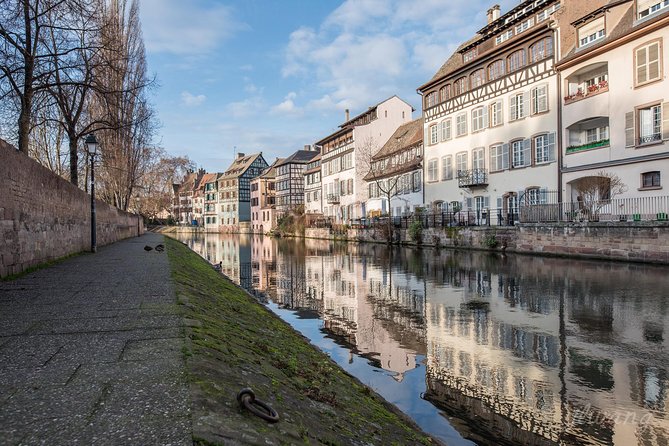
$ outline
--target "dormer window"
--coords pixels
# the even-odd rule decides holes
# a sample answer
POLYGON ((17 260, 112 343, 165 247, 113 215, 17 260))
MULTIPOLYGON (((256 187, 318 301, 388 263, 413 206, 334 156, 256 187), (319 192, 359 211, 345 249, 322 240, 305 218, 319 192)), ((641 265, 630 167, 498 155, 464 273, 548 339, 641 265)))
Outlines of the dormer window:
POLYGON ((464 63, 467 63, 474 59, 477 55, 477 49, 476 47, 469 50, 463 54, 463 59, 464 63))
POLYGON ((518 25, 515 28, 515 34, 517 35, 525 31, 534 25, 534 18, 530 18, 522 22, 518 25))
POLYGON ((426 96, 425 103, 425 107, 428 108, 435 106, 437 103, 437 92, 431 92, 426 96))
POLYGON ((637 0, 637 18, 640 19, 649 16, 662 9, 669 7, 669 0, 637 0))
POLYGON ((537 15, 537 23, 538 23, 547 19, 548 19, 551 14, 560 8, 560 3, 556 3, 550 7, 545 10, 541 12, 537 15))
POLYGON ((513 30, 509 29, 496 37, 495 43, 498 45, 513 37, 513 30))
POLYGON ((605 24, 604 17, 601 17, 582 26, 578 29, 579 47, 582 47, 588 45, 605 37, 605 24))

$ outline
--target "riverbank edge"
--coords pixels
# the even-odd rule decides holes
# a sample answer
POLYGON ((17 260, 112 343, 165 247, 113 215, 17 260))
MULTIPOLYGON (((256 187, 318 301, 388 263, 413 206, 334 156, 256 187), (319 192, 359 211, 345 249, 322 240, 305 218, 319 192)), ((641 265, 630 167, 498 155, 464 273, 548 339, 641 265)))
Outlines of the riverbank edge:
POLYGON ((186 335, 184 350, 189 376, 193 423, 194 445, 243 444, 326 444, 330 445, 403 444, 443 444, 426 434, 408 417, 354 377, 342 369, 324 353, 311 344, 308 340, 242 289, 212 268, 208 262, 180 242, 166 236, 165 242, 179 305, 183 307, 186 335), (268 403, 278 411, 281 419, 277 424, 270 424, 238 408, 236 394, 244 387, 251 387, 259 398, 268 403))

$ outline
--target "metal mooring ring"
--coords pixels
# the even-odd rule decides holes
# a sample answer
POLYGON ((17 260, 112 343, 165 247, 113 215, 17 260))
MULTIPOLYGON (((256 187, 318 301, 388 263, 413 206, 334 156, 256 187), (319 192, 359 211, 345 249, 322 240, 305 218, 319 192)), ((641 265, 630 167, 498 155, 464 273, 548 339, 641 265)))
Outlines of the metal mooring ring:
POLYGON ((279 421, 279 415, 273 408, 263 401, 256 399, 253 391, 249 388, 244 388, 237 394, 237 399, 241 407, 246 408, 248 411, 270 423, 275 423, 279 421))

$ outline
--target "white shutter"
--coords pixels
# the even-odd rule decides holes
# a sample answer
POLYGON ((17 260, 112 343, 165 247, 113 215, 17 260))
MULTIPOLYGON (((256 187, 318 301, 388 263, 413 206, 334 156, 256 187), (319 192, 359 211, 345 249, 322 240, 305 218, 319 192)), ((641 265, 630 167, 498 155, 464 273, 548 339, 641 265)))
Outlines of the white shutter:
POLYGON ((647 54, 648 60, 648 81, 658 79, 660 75, 659 45, 659 42, 654 42, 653 44, 649 45, 647 54))
POLYGON ((669 140, 669 102, 664 102, 662 105, 662 136, 663 140, 669 140))
POLYGON ((523 166, 530 166, 532 163, 531 142, 531 138, 526 138, 528 139, 523 140, 523 166))
POLYGON ((519 118, 522 118, 529 115, 529 108, 530 96, 529 92, 524 92, 522 97, 523 97, 522 107, 518 114, 520 114, 519 118))
POLYGON ((539 90, 539 88, 538 87, 531 89, 531 103, 530 101, 531 110, 530 112, 532 115, 538 113, 538 107, 535 105, 538 104, 537 98, 539 90))
POLYGON ((509 169, 509 145, 510 144, 506 143, 502 145, 502 169, 509 169))
POLYGON ((648 79, 647 67, 648 47, 643 47, 636 50, 636 79, 638 84, 645 83, 648 79))
POLYGON ((556 160, 556 132, 553 132, 548 134, 548 162, 552 162, 556 160))
POLYGON ((625 147, 634 147, 635 145, 636 134, 635 129, 635 112, 627 112, 625 115, 625 147))
POLYGON ((538 107, 539 108, 538 112, 544 112, 548 110, 548 88, 547 84, 545 84, 537 88, 541 91, 541 95, 539 96, 538 107))
POLYGON ((472 209, 472 198, 470 197, 468 198, 466 198, 466 205, 467 209, 472 209))
POLYGON ((489 196, 485 196, 484 199, 484 207, 485 209, 489 209, 490 205, 490 198, 489 196))
POLYGON ((483 129, 485 129, 489 127, 489 107, 483 107, 482 111, 483 115, 483 129))
POLYGON ((514 120, 518 119, 517 108, 517 102, 519 97, 515 95, 510 97, 510 120, 514 120))
POLYGON ((498 209, 502 209, 503 207, 503 201, 502 197, 498 197, 497 200, 497 207, 498 209))

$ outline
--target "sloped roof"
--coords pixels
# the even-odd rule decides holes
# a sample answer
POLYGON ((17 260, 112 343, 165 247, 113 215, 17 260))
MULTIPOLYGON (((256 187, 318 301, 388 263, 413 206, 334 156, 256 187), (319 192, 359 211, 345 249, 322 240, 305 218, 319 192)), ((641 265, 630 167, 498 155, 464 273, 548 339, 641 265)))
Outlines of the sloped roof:
MULTIPOLYGON (((305 175, 308 174, 320 171, 321 169, 320 163, 317 167, 313 167, 305 171, 305 175)), ((319 154, 313 158, 308 162, 310 163, 314 163, 312 162, 320 161, 322 157, 321 153, 317 153, 319 154)))
POLYGON ((264 170, 259 177, 260 178, 272 179, 276 178, 276 166, 284 160, 286 158, 277 158, 272 165, 271 165, 264 170))
POLYGON ((217 180, 219 174, 217 173, 208 173, 203 176, 203 177, 200 183, 200 187, 201 187, 207 183, 213 182, 217 180))
POLYGON ((227 170, 223 174, 220 178, 236 178, 244 174, 255 160, 262 157, 262 153, 240 156, 236 158, 227 170))
POLYGON ((275 167, 288 164, 306 164, 310 162, 316 155, 319 155, 319 152, 315 151, 302 150, 298 150, 292 154, 288 157, 284 159, 279 163, 277 163, 275 167))
POLYGON ((422 117, 401 125, 388 140, 381 149, 372 156, 372 160, 377 160, 393 154, 401 150, 419 143, 423 140, 423 129, 424 119, 422 117))
POLYGON ((461 50, 482 37, 480 34, 476 34, 476 35, 460 45, 458 47, 428 82, 418 88, 419 91, 429 86, 438 80, 452 73, 465 66, 464 60, 461 53, 461 50))
POLYGON ((377 109, 379 105, 383 104, 391 99, 396 98, 403 102, 412 107, 412 111, 415 111, 412 106, 398 96, 397 95, 393 95, 368 108, 367 110, 351 118, 339 126, 341 128, 347 127, 360 118, 365 115, 377 109))

